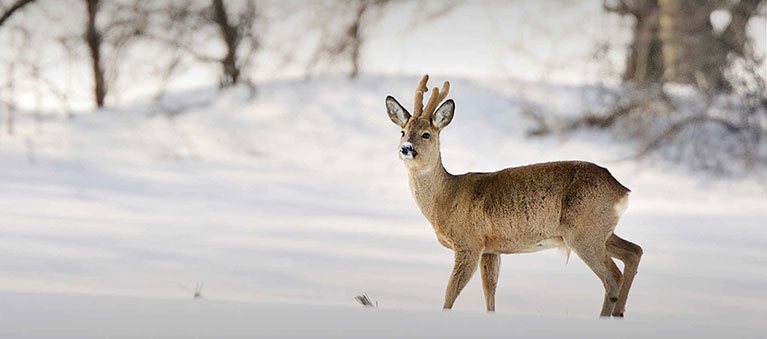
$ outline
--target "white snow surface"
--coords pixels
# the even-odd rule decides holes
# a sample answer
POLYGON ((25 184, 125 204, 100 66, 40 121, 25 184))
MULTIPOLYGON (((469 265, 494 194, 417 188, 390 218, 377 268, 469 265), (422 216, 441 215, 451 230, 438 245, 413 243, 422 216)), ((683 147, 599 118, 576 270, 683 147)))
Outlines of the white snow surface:
MULTIPOLYGON (((589 328, 624 326, 614 321, 593 322, 601 306, 603 286, 581 261, 573 257, 568 264, 558 251, 503 256, 497 296, 498 315, 485 316, 480 278, 476 275, 457 300, 454 314, 439 313, 453 254, 441 246, 410 196, 405 169, 398 157, 400 129, 389 121, 383 99, 391 93, 406 107, 412 107, 412 91, 419 77, 369 76, 353 81, 336 76, 307 81, 287 80, 263 83, 252 100, 245 89, 192 91, 174 94, 165 101, 165 108, 188 106, 187 111, 170 118, 148 103, 77 114, 72 119, 44 115, 38 124, 31 114, 18 117, 15 135, 0 134, 0 286, 2 305, 0 313, 29 314, 66 313, 64 304, 94 313, 112 302, 144 305, 111 310, 116 317, 145 316, 141 308, 168 307, 169 312, 191 312, 206 307, 190 325, 194 329, 218 308, 251 315, 277 310, 265 320, 293 312, 306 322, 328 310, 328 324, 342 325, 342 318, 368 325, 382 319, 406 327, 398 334, 418 336, 421 316, 427 329, 446 323, 461 334, 461 326, 488 326, 486 334, 504 334, 510 328, 551 327, 552 322, 589 328), (379 309, 364 313, 355 307, 354 296, 364 293, 379 304, 379 309), (204 281, 203 301, 164 300, 191 298, 193 285, 204 281)), ((527 83, 522 97, 519 84, 499 85, 497 81, 436 78, 432 81, 452 80, 451 96, 456 102, 455 119, 441 134, 443 160, 449 172, 488 171, 536 162, 571 159, 592 161, 608 168, 617 179, 632 190, 631 200, 615 233, 642 246, 645 253, 628 302, 626 316, 639 331, 646 326, 710 329, 715 333, 754 333, 767 315, 767 187, 756 178, 719 179, 688 172, 671 164, 642 164, 623 160, 631 148, 605 136, 582 133, 570 138, 527 139, 523 134, 528 125, 519 112, 532 103, 555 115, 577 115, 588 106, 583 88, 527 83)), ((377 337, 377 325, 369 332, 353 332, 377 337)), ((22 327, 36 325, 18 320, 22 327)))
POLYGON ((727 323, 706 322, 699 319, 670 318, 641 315, 628 319, 600 319, 575 315, 493 314, 465 311, 442 312, 426 310, 370 309, 345 306, 315 305, 300 305, 280 303, 244 303, 204 300, 172 300, 168 299, 102 296, 30 294, 0 292, 0 305, 13 311, 0 318, 0 337, 17 339, 64 338, 80 339, 101 338, 325 338, 592 338, 760 338, 763 331, 756 325, 735 325, 727 323))

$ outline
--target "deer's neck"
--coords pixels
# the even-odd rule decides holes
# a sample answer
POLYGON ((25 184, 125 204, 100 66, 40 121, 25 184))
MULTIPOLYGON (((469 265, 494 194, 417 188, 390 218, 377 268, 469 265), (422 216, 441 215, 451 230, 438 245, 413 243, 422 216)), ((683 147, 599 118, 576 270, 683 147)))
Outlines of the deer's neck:
POLYGON ((450 201, 449 197, 453 195, 456 178, 445 170, 440 157, 436 165, 429 169, 409 170, 409 183, 412 194, 418 206, 426 218, 433 224, 438 224, 440 216, 444 216, 443 212, 446 203, 450 201))

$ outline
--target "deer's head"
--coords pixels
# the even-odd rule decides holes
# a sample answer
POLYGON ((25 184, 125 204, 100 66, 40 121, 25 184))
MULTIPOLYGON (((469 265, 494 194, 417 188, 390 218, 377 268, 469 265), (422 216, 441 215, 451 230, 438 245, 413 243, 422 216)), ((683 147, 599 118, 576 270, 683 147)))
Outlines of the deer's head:
POLYGON ((440 159, 439 137, 441 130, 451 122, 454 113, 455 105, 452 99, 446 101, 436 108, 447 96, 449 89, 449 83, 445 81, 441 90, 435 87, 426 106, 423 105, 423 96, 428 90, 427 83, 429 75, 424 75, 415 92, 414 108, 412 116, 392 95, 386 98, 387 113, 392 121, 401 128, 401 132, 399 152, 400 157, 410 169, 427 170, 437 165, 440 159))

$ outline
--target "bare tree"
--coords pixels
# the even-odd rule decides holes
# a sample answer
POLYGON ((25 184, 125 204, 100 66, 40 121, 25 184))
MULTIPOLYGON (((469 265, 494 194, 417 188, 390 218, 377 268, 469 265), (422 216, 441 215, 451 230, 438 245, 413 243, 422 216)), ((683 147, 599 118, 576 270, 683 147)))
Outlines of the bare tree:
MULTIPOLYGON (((213 65, 220 69, 220 86, 226 87, 241 83, 251 84, 247 74, 259 45, 255 0, 230 1, 214 0, 195 1, 179 0, 152 2, 137 0, 75 0, 44 2, 36 2, 47 28, 43 30, 37 28, 38 20, 8 20, 36 1, 30 0, 0 2, 3 34, 15 44, 2 46, 17 52, 4 54, 2 77, 0 81, 1 96, 6 99, 11 92, 29 95, 24 89, 44 90, 47 94, 67 101, 83 88, 69 86, 64 90, 59 79, 46 79, 52 70, 64 66, 78 68, 83 66, 83 72, 74 72, 86 76, 87 93, 96 107, 100 108, 119 98, 122 91, 121 84, 129 79, 155 76, 159 87, 163 87, 173 75, 189 66, 196 67, 201 63, 213 65), (141 57, 148 61, 140 65, 144 70, 155 69, 159 72, 125 72, 141 57), (45 48, 47 55, 56 54, 55 63, 37 58, 33 51, 45 48), (82 22, 82 30, 74 32, 66 27, 73 23, 82 22), (157 57, 147 56, 146 48, 152 49, 157 57), (21 36, 23 32, 31 32, 32 40, 21 36), (61 11, 79 6, 80 11, 72 12, 61 11), (22 51, 18 46, 29 46, 22 51)), ((7 100, 3 100, 2 111, 15 106, 7 100)))
MULTIPOLYGON (((106 95, 113 90, 109 87, 116 82, 125 51, 134 43, 146 37, 144 35, 150 22, 149 18, 155 15, 151 7, 147 6, 141 0, 132 0, 104 2, 100 0, 85 0, 86 8, 86 26, 82 38, 88 50, 88 55, 92 72, 94 101, 97 107, 104 107, 106 95)), ((76 49, 72 45, 68 48, 76 49)))
MULTIPOLYGON (((42 122, 40 109, 43 97, 57 100, 60 105, 60 111, 70 117, 71 113, 69 91, 63 89, 60 85, 48 78, 47 70, 61 66, 59 57, 55 62, 51 62, 51 53, 55 48, 46 49, 50 46, 56 47, 55 39, 50 39, 53 29, 44 31, 35 28, 32 14, 22 16, 22 20, 7 21, 0 30, 3 48, 13 53, 5 53, 0 60, 0 66, 2 77, 0 81, 0 111, 5 110, 5 129, 11 135, 14 131, 14 114, 19 108, 22 96, 32 100, 25 102, 34 105, 26 108, 32 108, 35 119, 35 130, 40 133, 42 126, 42 122), (40 53, 41 49, 45 49, 47 53, 40 53)), ((45 3, 41 2, 33 14, 48 19, 45 3)))
POLYGON ((67 101, 69 96, 76 94, 74 87, 63 91, 52 79, 46 79, 44 75, 50 70, 66 65, 78 67, 87 65, 87 76, 90 84, 89 95, 96 107, 103 108, 109 96, 116 92, 111 86, 117 78, 124 51, 140 35, 147 23, 146 17, 150 12, 142 9, 140 0, 119 0, 111 1, 89 0, 69 0, 71 1, 39 2, 40 15, 47 26, 45 30, 38 29, 36 21, 17 23, 18 30, 31 32, 35 39, 33 48, 56 54, 55 62, 36 63, 26 59, 30 56, 19 53, 15 62, 28 65, 19 75, 28 80, 38 82, 49 90, 54 96, 67 101), (76 33, 66 27, 79 20, 83 22, 83 29, 76 33), (82 5, 81 11, 75 12, 61 11, 82 5))
POLYGON ((332 64, 342 60, 350 65, 349 78, 356 78, 360 70, 360 57, 362 48, 366 42, 368 31, 380 17, 381 11, 392 1, 388 0, 340 0, 321 4, 317 10, 323 13, 317 17, 316 25, 322 30, 319 43, 307 65, 307 74, 311 72, 322 63, 332 64), (343 23, 337 26, 330 24, 337 21, 343 23))
POLYGON ((603 6, 606 11, 634 18, 633 37, 626 63, 623 77, 624 81, 630 81, 640 85, 646 85, 660 82, 663 73, 662 46, 659 36, 659 10, 657 0, 611 1, 605 0, 603 6))
MULTIPOLYGON (((765 59, 753 51, 752 42, 746 32, 748 21, 758 13, 761 0, 722 1, 718 0, 619 0, 603 2, 605 10, 634 18, 634 39, 629 50, 621 87, 602 87, 603 106, 581 117, 564 123, 565 130, 589 128, 606 129, 621 139, 633 143, 637 148, 634 158, 659 158, 685 164, 695 169, 721 174, 758 173, 767 168, 767 78, 763 67, 765 59), (717 10, 729 13, 730 21, 716 27, 712 23, 712 13, 717 10), (666 83, 683 84, 693 90, 673 91, 666 83)), ((543 134, 552 130, 551 125, 534 131, 543 134)))
MULTIPOLYGON (((387 0, 339 0, 323 3, 317 8, 311 9, 318 11, 319 15, 314 15, 316 21, 314 25, 319 27, 322 32, 318 44, 307 65, 306 71, 309 75, 313 70, 322 65, 329 66, 340 62, 349 65, 349 78, 356 78, 361 70, 361 60, 363 48, 370 38, 371 31, 379 22, 388 8, 409 3, 387 0), (332 24, 336 22, 341 22, 336 26, 332 24)), ((424 2, 418 2, 415 11, 417 15, 413 17, 410 23, 402 26, 409 30, 413 29, 419 24, 433 20, 449 12, 457 6, 457 2, 451 1, 445 1, 434 7, 426 6, 424 2)))
POLYGON ((92 72, 94 84, 94 98, 97 107, 102 108, 104 105, 104 100, 107 93, 107 89, 105 81, 104 70, 102 63, 102 33, 97 27, 96 19, 99 11, 99 0, 86 0, 87 10, 87 18, 84 38, 89 50, 90 59, 92 67, 92 72))
POLYGON ((213 13, 212 18, 214 22, 219 28, 222 40, 226 47, 226 54, 220 60, 222 71, 221 87, 233 86, 237 84, 241 73, 237 52, 240 43, 243 37, 243 31, 245 27, 252 26, 252 22, 255 12, 255 4, 252 0, 247 2, 247 8, 240 22, 235 23, 230 20, 228 12, 223 0, 212 0, 212 5, 213 13))
MULTIPOLYGON (((206 3, 185 1, 168 1, 158 10, 164 14, 163 23, 147 32, 146 36, 186 55, 198 62, 208 64, 217 64, 220 70, 219 86, 223 88, 233 86, 243 82, 251 86, 253 85, 246 75, 260 46, 260 22, 259 12, 255 0, 232 1, 210 0, 206 3), (210 45, 219 42, 225 47, 221 56, 210 52, 210 45)), ((169 64, 169 72, 165 73, 169 77, 183 60, 177 60, 169 64)))
MULTIPOLYGON (((7 74, 6 79, 0 80, 5 82, 0 88, 4 90, 5 94, 5 98, 0 100, 4 107, 6 113, 5 122, 5 127, 7 135, 13 135, 15 122, 14 113, 16 109, 14 96, 16 89, 15 79, 17 71, 17 63, 12 62, 7 65, 7 74)), ((17 12, 25 6, 33 2, 35 0, 18 0, 13 3, 2 11, 0 15, 0 27, 17 12)))
POLYGON ((373 0, 371 1, 361 1, 358 5, 351 23, 346 30, 346 39, 342 39, 343 42, 338 46, 342 50, 348 50, 351 67, 350 78, 356 78, 359 72, 360 64, 360 50, 364 41, 365 41, 362 36, 362 21, 366 13, 372 8, 378 7, 381 8, 390 0, 373 0))
POLYGON ((749 42, 746 32, 747 24, 751 17, 756 14, 762 0, 742 0, 738 1, 718 0, 605 0, 603 5, 606 11, 632 17, 635 23, 633 29, 633 39, 624 73, 624 80, 643 85, 670 82, 693 85, 701 88, 721 90, 728 90, 731 86, 725 76, 725 71, 729 65, 728 56, 747 57, 749 42), (731 19, 724 30, 720 32, 713 28, 710 17, 715 10, 722 10, 728 12, 731 19))

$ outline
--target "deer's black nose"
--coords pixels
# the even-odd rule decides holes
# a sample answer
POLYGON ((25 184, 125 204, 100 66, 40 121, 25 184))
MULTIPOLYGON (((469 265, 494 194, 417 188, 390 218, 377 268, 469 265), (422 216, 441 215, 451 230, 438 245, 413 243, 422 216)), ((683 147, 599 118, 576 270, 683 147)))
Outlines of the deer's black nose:
POLYGON ((406 154, 410 152, 414 151, 412 145, 403 145, 400 147, 400 151, 402 154, 406 154))
POLYGON ((401 145, 400 149, 400 153, 403 155, 408 156, 415 156, 417 153, 414 148, 412 144, 408 143, 401 145))

